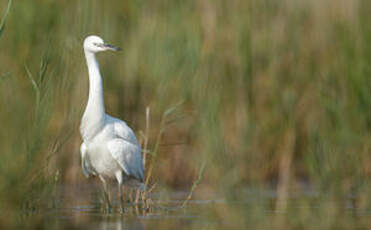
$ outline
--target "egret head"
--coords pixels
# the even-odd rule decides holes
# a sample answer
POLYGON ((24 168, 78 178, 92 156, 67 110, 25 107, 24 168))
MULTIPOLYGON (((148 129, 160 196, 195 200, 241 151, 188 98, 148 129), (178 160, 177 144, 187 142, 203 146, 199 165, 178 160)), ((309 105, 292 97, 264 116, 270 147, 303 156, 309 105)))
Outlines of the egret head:
POLYGON ((108 50, 117 51, 121 50, 120 49, 119 47, 116 47, 112 45, 105 43, 102 38, 98 37, 100 36, 90 35, 92 36, 88 36, 84 41, 84 50, 92 53, 96 53, 108 50))

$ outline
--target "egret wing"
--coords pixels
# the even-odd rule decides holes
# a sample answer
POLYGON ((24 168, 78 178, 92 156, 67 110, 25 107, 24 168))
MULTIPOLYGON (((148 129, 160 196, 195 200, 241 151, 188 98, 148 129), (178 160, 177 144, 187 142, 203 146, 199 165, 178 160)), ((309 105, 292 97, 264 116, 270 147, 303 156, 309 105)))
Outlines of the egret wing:
POLYGON ((86 146, 83 142, 80 148, 81 158, 81 164, 83 172, 83 174, 87 177, 89 177, 90 174, 96 175, 94 169, 92 169, 89 158, 87 154, 87 151, 86 146))
POLYGON ((121 138, 115 138, 107 143, 108 150, 109 150, 112 156, 118 163, 124 171, 128 176, 132 176, 141 181, 145 180, 144 179, 144 172, 142 160, 141 151, 139 145, 134 144, 121 138))
POLYGON ((115 135, 116 136, 122 139, 135 145, 138 145, 138 142, 134 133, 132 129, 123 121, 119 119, 107 115, 108 119, 108 121, 113 127, 115 135))

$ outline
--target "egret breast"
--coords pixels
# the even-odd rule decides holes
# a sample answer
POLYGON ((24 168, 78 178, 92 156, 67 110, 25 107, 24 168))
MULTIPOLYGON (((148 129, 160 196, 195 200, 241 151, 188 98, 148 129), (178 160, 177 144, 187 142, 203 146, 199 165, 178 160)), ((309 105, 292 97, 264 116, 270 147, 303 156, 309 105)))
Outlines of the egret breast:
POLYGON ((104 141, 96 141, 88 144, 87 149, 87 153, 89 156, 89 160, 90 158, 91 165, 98 174, 108 177, 114 177, 116 172, 118 171, 122 171, 121 167, 119 165, 108 150, 104 141))

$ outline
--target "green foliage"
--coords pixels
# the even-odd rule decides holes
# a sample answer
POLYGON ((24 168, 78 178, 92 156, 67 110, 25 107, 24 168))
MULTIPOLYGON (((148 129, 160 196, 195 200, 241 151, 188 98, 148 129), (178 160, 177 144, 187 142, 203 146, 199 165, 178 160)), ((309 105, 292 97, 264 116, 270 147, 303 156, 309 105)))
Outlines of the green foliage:
POLYGON ((369 180, 371 173, 370 141, 371 127, 371 50, 370 1, 363 0, 317 1, 215 0, 167 1, 101 1, 97 0, 67 1, 36 0, 1 3, 5 10, 0 26, 1 46, 0 63, 0 120, 2 127, 0 134, 0 209, 18 210, 23 206, 27 210, 45 207, 37 196, 49 190, 56 172, 60 171, 62 183, 84 183, 80 169, 78 149, 80 141, 78 126, 87 98, 87 72, 82 50, 83 39, 90 34, 101 35, 106 41, 124 48, 122 54, 99 54, 99 59, 104 82, 107 112, 123 119, 139 134, 146 124, 145 107, 151 107, 151 127, 148 133, 149 161, 155 153, 156 161, 151 170, 151 180, 159 186, 191 191, 194 198, 207 197, 201 191, 214 191, 233 201, 246 199, 247 195, 242 192, 246 185, 259 188, 273 184, 281 188, 282 196, 277 200, 286 201, 283 219, 269 216, 274 223, 270 226, 264 217, 274 202, 260 197, 252 201, 252 206, 220 208, 215 207, 215 218, 223 222, 224 217, 234 220, 233 230, 251 224, 251 228, 279 226, 283 228, 332 228, 341 224, 364 227, 366 222, 353 220, 345 209, 349 197, 354 197, 357 213, 368 213, 371 207, 369 180), (298 192, 305 192, 309 185, 321 195, 315 198, 304 196, 295 201, 304 205, 299 211, 292 197, 298 192), (319 220, 319 226, 309 227, 313 218, 319 220))
POLYGON ((11 6, 12 0, 9 0, 5 11, 3 16, 0 22, 0 38, 2 34, 4 29, 5 29, 5 26, 9 11, 11 6))

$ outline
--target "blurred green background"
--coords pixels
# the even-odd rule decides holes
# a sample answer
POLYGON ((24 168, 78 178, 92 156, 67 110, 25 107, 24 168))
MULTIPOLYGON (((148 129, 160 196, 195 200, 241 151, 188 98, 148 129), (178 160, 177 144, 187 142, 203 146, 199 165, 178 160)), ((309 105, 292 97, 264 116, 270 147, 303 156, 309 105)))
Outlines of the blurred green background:
MULTIPOLYGON (((231 0, 147 1, 135 0, 117 1, 79 0, 54 1, 50 0, 14 1, 11 5, 5 28, 0 36, 0 157, 0 226, 15 226, 21 214, 44 207, 56 184, 93 183, 84 178, 80 166, 80 147, 79 124, 87 100, 88 79, 82 44, 85 37, 92 34, 100 35, 106 41, 122 48, 123 52, 99 54, 99 59, 104 82, 106 112, 126 120, 142 141, 146 126, 146 107, 150 107, 149 151, 154 150, 159 142, 151 180, 158 187, 176 191, 188 191, 198 177, 202 178, 195 191, 195 199, 210 199, 223 197, 230 201, 242 201, 250 197, 245 188, 272 188, 276 194, 270 203, 259 202, 243 207, 215 208, 212 215, 218 218, 228 218, 233 229, 249 227, 259 228, 270 227, 315 229, 342 226, 350 229, 370 226, 366 216, 371 214, 370 184, 371 164, 371 0, 231 0), (263 209, 282 210, 284 214, 265 216, 263 209), (316 197, 295 196, 309 191, 315 191, 316 197), (248 215, 251 209, 255 210, 254 215, 248 215), (276 221, 267 223, 265 218, 276 221), (158 138, 163 129, 160 143, 158 138)), ((1 17, 5 14, 8 1, 2 0, 0 4, 1 17)))

